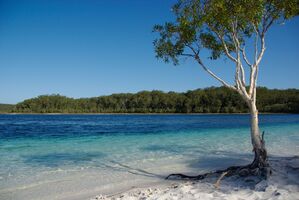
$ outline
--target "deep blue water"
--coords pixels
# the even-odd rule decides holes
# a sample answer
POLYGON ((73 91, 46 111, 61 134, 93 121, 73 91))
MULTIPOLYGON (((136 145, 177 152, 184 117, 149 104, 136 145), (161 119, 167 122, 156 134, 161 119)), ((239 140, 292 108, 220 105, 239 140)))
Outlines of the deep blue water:
MULTIPOLYGON (((0 140, 19 138, 47 138, 76 137, 125 134, 151 134, 155 133, 159 134, 167 132, 192 131, 208 129, 247 128, 250 124, 250 116, 245 114, 243 115, 0 115, 0 140)), ((260 127, 268 126, 289 125, 294 125, 299 124, 299 115, 275 114, 277 115, 260 115, 260 127)))

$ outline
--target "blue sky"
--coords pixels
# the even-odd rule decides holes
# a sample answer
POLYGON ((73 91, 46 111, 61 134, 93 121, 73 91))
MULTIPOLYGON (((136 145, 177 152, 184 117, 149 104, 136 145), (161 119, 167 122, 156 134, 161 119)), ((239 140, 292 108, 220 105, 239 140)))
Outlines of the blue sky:
MULTIPOLYGON (((190 60, 183 61, 179 67, 164 63, 155 58, 152 42, 156 36, 151 31, 154 24, 160 24, 173 18, 170 8, 175 1, 159 0, 113 0, 81 0, 28 0, 24 1, 6 0, 0 0, 0 103, 16 103, 28 98, 40 95, 57 93, 75 98, 107 95, 112 93, 133 92, 144 90, 183 91, 212 86, 219 86, 218 82, 209 76, 194 62, 190 60)), ((267 49, 261 67, 258 84, 272 88, 299 88, 298 74, 299 40, 299 19, 297 18, 282 25, 277 25, 268 33, 267 42, 267 49)), ((230 83, 233 66, 221 60, 213 65, 214 70, 230 83)))

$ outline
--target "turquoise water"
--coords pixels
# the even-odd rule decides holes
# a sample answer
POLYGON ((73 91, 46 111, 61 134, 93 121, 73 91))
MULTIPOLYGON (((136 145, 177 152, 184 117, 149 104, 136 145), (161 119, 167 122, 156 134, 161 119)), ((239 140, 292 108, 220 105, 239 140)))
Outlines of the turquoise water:
MULTIPOLYGON (((131 181, 131 185, 138 182, 157 181, 172 172, 182 172, 196 173, 217 168, 231 164, 250 162, 252 156, 249 129, 249 115, 244 115, 0 115, 0 197, 16 199, 22 195, 31 199, 40 198, 37 194, 41 191, 46 194, 49 189, 49 200, 52 194, 58 192, 58 182, 62 183, 60 194, 65 193, 73 189, 80 191, 94 188, 94 191, 105 191, 110 183, 109 189, 114 188, 122 182, 131 181), (82 184, 78 184, 79 179, 82 184)), ((276 156, 298 155, 299 149, 299 115, 260 115, 261 130, 265 131, 265 135, 269 154, 276 156)))

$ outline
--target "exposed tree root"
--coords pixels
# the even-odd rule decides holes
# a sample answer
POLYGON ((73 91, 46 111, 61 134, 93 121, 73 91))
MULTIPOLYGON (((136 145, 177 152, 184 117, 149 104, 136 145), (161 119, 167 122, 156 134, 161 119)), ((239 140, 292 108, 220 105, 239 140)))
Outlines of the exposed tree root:
POLYGON ((272 171, 268 162, 267 152, 265 148, 264 133, 265 132, 263 132, 261 140, 262 144, 262 147, 258 149, 253 149, 254 153, 255 151, 255 156, 253 161, 251 164, 243 166, 233 166, 229 167, 226 169, 222 170, 218 170, 211 172, 194 176, 190 176, 183 174, 177 173, 179 174, 171 174, 166 177, 166 179, 168 179, 172 177, 176 177, 181 179, 196 180, 202 180, 209 176, 216 175, 221 175, 217 182, 215 183, 219 182, 218 185, 219 186, 221 180, 225 177, 236 176, 236 175, 242 177, 253 176, 257 176, 263 179, 266 179, 271 175, 272 171))
POLYGON ((183 174, 171 174, 166 177, 166 179, 169 179, 171 177, 175 177, 183 179, 196 180, 202 180, 209 176, 223 174, 224 172, 226 177, 227 177, 235 175, 243 176, 247 176, 251 174, 255 175, 256 171, 256 169, 250 169, 250 165, 245 165, 247 166, 233 166, 229 167, 226 169, 222 170, 218 170, 211 172, 194 176, 190 176, 183 174))
POLYGON ((271 173, 271 171, 270 167, 266 167, 258 168, 259 167, 252 168, 251 163, 250 165, 242 166, 235 166, 227 167, 229 168, 223 170, 219 170, 207 173, 194 176, 190 176, 183 174, 171 174, 166 177, 166 179, 169 179, 171 177, 177 177, 182 179, 197 180, 202 180, 209 176, 215 175, 224 174, 222 178, 221 179, 224 177, 228 177, 236 175, 243 177, 250 176, 259 176, 265 179, 267 179, 271 173))
POLYGON ((220 182, 224 177, 227 173, 228 172, 223 172, 225 173, 222 173, 220 177, 219 177, 214 185, 216 188, 219 188, 220 184, 220 182))

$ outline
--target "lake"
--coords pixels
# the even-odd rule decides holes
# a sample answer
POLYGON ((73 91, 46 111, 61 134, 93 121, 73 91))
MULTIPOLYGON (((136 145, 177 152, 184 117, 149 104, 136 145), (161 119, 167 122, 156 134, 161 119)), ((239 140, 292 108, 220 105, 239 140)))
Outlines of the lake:
MULTIPOLYGON (((245 114, 223 115, 152 115, 0 115, 0 199, 60 199, 89 198, 100 193, 109 194, 134 187, 166 182, 163 178, 170 173, 182 172, 191 174, 195 174, 232 165, 249 163, 252 158, 252 149, 250 141, 249 116, 245 114)), ((299 115, 274 114, 260 115, 260 130, 265 132, 266 145, 270 156, 289 156, 298 155, 299 149, 299 115)))

